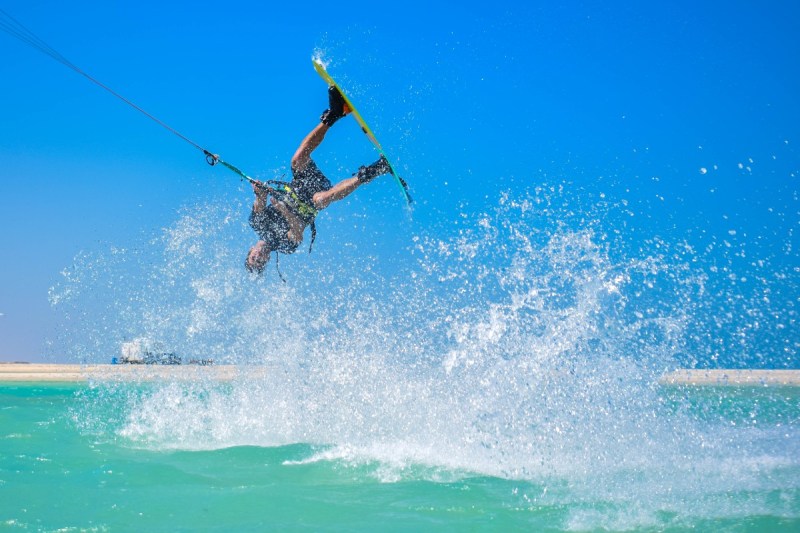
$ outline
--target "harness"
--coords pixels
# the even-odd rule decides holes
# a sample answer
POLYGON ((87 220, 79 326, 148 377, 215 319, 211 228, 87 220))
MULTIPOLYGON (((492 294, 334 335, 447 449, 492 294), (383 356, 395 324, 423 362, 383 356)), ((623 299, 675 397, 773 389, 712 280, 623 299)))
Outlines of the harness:
POLYGON ((269 180, 265 183, 276 186, 268 188, 268 192, 274 196, 277 200, 282 202, 299 218, 311 227, 311 239, 309 247, 309 253, 311 253, 316 236, 316 232, 315 218, 319 212, 315 207, 303 201, 295 191, 290 186, 289 182, 274 180, 269 180))
MULTIPOLYGON (((286 234, 289 229, 289 220, 273 206, 268 206, 259 217, 254 210, 249 222, 259 235, 268 242, 271 250, 275 252, 275 266, 281 280, 285 283, 286 280, 282 274, 279 265, 279 258, 281 253, 286 254, 294 253, 299 244, 289 240, 286 234)), ((315 218, 319 211, 307 202, 286 182, 275 180, 270 180, 266 182, 258 182, 254 180, 252 184, 280 202, 295 216, 311 227, 311 242, 309 246, 309 253, 311 252, 316 236, 315 218)))

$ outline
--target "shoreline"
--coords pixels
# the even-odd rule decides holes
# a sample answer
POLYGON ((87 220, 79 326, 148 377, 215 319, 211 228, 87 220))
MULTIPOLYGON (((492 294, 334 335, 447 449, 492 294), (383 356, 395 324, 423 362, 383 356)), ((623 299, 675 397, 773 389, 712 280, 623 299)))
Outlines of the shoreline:
MULTIPOLYGON (((124 364, 92 364, 88 365, 40 363, 0 363, 0 383, 41 382, 85 382, 95 380, 124 380, 151 381, 165 379, 190 380, 197 379, 211 379, 219 381, 231 381, 239 377, 257 377, 266 373, 269 367, 252 365, 146 365, 124 364)), ((800 370, 716 369, 696 370, 682 369, 667 373, 659 379, 659 384, 667 386, 785 386, 800 387, 800 370)))
POLYGON ((800 387, 800 370, 728 369, 680 369, 666 374, 659 379, 660 385, 694 385, 717 386, 783 386, 800 387))
POLYGON ((237 377, 243 376, 256 377, 265 373, 268 367, 262 366, 214 365, 155 365, 133 364, 86 364, 16 363, 0 363, 0 383, 38 382, 59 383, 118 380, 145 381, 152 381, 165 379, 182 380, 211 379, 219 381, 231 381, 237 377))

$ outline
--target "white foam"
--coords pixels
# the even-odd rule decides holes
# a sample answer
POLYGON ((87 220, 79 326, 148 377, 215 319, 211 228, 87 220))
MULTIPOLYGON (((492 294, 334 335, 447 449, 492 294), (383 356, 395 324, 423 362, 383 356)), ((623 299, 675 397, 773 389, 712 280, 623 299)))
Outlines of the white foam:
MULTIPOLYGON (((247 228, 218 221, 232 219, 228 207, 191 210, 140 256, 116 254, 124 273, 138 260, 142 275, 130 284, 107 284, 101 272, 86 276, 79 269, 70 279, 102 279, 112 305, 97 321, 96 335, 83 343, 85 352, 110 353, 98 347, 143 335, 169 343, 194 356, 269 368, 262 379, 241 378, 230 384, 164 383, 134 391, 122 385, 99 395, 119 413, 116 424, 91 419, 92 407, 85 414, 85 426, 116 434, 137 447, 196 450, 248 445, 271 447, 304 442, 316 446, 310 456, 285 465, 330 461, 371 468, 372 475, 385 482, 419 477, 434 480, 480 474, 549 486, 568 483, 571 497, 616 502, 626 510, 574 512, 569 523, 575 530, 599 521, 612 529, 630 522, 647 526, 660 509, 686 508, 691 500, 749 486, 782 486, 762 474, 786 468, 787 452, 764 449, 756 431, 739 427, 733 435, 713 421, 701 421, 663 397, 655 379, 687 351, 688 334, 705 306, 707 273, 693 270, 691 248, 652 240, 650 248, 631 257, 613 253, 603 233, 551 210, 553 191, 544 188, 529 199, 504 198, 495 214, 478 216, 456 237, 418 236, 411 254, 412 263, 392 266, 414 276, 358 275, 337 270, 341 251, 292 263, 293 283, 252 279, 240 270, 247 228)), ((770 442, 785 442, 797 432, 791 428, 786 439, 772 434, 770 442)), ((80 281, 74 293, 91 293, 80 281)), ((553 490, 547 498, 566 497, 553 490)), ((112 263, 110 278, 118 279, 112 263)))

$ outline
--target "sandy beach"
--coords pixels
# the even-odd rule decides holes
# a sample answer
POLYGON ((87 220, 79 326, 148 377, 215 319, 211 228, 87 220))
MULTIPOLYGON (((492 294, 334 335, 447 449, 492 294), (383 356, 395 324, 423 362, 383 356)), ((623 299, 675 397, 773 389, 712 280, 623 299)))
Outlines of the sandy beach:
POLYGON ((83 382, 91 380, 131 379, 140 380, 175 379, 214 379, 226 382, 243 373, 253 376, 266 371, 266 367, 244 367, 229 365, 202 366, 198 365, 160 365, 108 364, 89 365, 67 364, 11 363, 0 363, 0 382, 83 382))
POLYGON ((756 386, 761 385, 784 386, 800 386, 800 370, 723 369, 703 370, 694 370, 682 369, 666 374, 660 379, 660 383, 666 385, 700 385, 723 386, 756 386))
MULTIPOLYGON (((171 379, 213 379, 221 381, 230 381, 236 377, 244 375, 251 377, 267 372, 267 367, 261 366, 213 365, 206 366, 190 365, 152 365, 108 364, 88 365, 66 364, 16 363, 0 363, 0 382, 83 382, 91 380, 129 379, 142 380, 171 379)), ((659 381, 663 385, 734 386, 800 386, 800 370, 753 370, 731 369, 697 370, 681 369, 664 375, 659 381)))

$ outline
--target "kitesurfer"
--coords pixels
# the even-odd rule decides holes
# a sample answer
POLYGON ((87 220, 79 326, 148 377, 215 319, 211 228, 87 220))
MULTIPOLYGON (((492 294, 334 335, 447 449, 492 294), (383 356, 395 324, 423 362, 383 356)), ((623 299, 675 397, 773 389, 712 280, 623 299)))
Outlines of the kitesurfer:
POLYGON ((310 225, 312 230, 312 245, 316 231, 314 220, 318 212, 334 202, 343 199, 362 185, 371 181, 376 177, 390 172, 390 166, 384 157, 368 166, 363 166, 351 177, 332 185, 328 178, 321 172, 311 157, 312 152, 318 147, 333 124, 351 111, 337 88, 333 86, 328 89, 329 107, 321 115, 320 122, 303 140, 291 160, 292 181, 274 188, 268 183, 252 182, 255 198, 249 221, 260 239, 249 250, 245 264, 248 271, 261 274, 272 252, 289 254, 294 252, 302 241, 305 228, 310 225))

